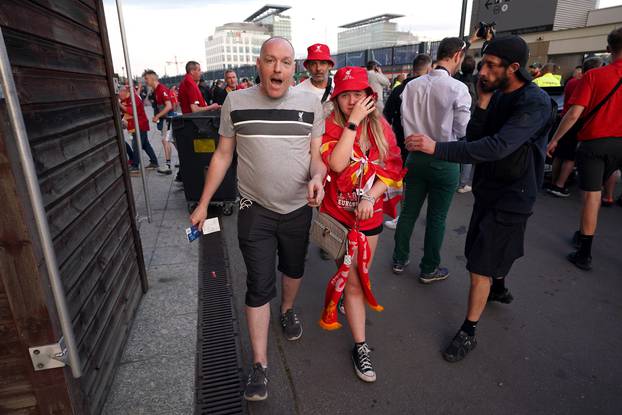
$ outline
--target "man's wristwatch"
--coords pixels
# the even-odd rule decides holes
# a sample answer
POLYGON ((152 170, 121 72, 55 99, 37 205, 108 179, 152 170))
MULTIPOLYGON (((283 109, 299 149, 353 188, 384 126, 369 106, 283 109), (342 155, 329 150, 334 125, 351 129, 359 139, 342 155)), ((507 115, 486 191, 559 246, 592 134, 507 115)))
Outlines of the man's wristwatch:
POLYGON ((358 125, 352 122, 348 122, 347 127, 349 129, 353 131, 356 131, 358 126, 356 126, 358 125))

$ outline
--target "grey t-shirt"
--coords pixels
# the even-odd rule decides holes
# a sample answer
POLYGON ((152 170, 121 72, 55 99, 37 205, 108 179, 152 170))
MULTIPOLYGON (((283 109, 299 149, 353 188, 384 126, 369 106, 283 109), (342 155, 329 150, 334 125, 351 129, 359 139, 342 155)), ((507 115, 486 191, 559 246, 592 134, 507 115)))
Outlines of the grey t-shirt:
POLYGON ((322 137, 324 130, 322 107, 318 98, 311 93, 300 89, 289 88, 285 95, 278 99, 273 99, 263 94, 258 85, 253 87, 228 94, 221 110, 221 117, 219 133, 222 137, 235 137, 237 141, 238 164, 237 171, 240 194, 268 209, 281 214, 289 213, 307 204, 307 184, 310 178, 310 137, 322 137))

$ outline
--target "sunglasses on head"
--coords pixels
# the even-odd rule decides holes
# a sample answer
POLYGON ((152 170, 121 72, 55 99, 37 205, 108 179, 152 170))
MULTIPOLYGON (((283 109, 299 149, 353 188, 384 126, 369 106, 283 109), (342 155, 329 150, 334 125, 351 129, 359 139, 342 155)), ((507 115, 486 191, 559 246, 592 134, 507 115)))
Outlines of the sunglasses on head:
POLYGON ((459 51, 460 52, 466 51, 470 46, 470 42, 466 41, 463 40, 463 44, 459 51))

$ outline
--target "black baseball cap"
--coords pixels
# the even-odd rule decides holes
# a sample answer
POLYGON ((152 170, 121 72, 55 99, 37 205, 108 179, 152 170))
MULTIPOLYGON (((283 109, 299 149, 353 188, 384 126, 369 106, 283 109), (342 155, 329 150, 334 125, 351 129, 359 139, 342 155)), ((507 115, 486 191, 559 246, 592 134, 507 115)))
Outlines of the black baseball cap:
POLYGON ((518 72, 523 79, 528 82, 533 79, 527 68, 527 64, 529 57, 529 49, 525 41, 521 37, 513 35, 509 35, 507 36, 497 37, 490 42, 482 52, 484 54, 493 55, 506 60, 510 63, 518 63, 520 66, 518 72))

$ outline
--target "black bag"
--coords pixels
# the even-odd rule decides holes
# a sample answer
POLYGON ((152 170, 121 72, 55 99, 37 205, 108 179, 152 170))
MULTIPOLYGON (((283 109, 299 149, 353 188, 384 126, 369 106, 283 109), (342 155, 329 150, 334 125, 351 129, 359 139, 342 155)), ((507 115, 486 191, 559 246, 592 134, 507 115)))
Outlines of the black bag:
POLYGON ((490 163, 489 170, 491 177, 499 181, 506 182, 511 182, 519 179, 524 176, 530 165, 531 158, 533 157, 532 152, 532 144, 530 140, 522 145, 512 153, 504 158, 490 163))
MULTIPOLYGON (((512 182, 523 177, 532 164, 533 156, 534 144, 530 139, 509 155, 502 159, 490 163, 489 172, 492 178, 502 182, 512 182)), ((557 116, 557 106, 555 103, 552 108, 548 122, 534 135, 536 137, 548 132, 554 123, 557 116)))

